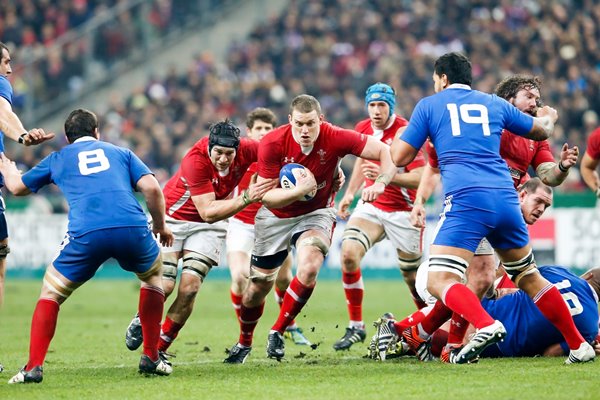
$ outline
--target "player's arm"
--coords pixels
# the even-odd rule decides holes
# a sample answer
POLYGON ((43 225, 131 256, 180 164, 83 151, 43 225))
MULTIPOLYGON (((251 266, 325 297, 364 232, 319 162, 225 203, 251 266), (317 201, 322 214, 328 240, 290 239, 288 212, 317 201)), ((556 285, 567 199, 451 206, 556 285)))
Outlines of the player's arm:
POLYGON ((353 201, 357 191, 361 188, 364 183, 364 175, 362 170, 363 158, 356 158, 355 162, 353 167, 351 176, 343 196, 341 200, 338 205, 338 214, 341 218, 346 219, 350 214, 348 210, 353 201))
MULTIPOLYGON (((263 196, 262 201, 263 205, 271 209, 281 208, 300 200, 304 198, 304 196, 316 190, 317 188, 317 184, 314 175, 307 169, 305 169, 302 174, 297 174, 295 187, 288 189, 284 189, 280 187, 275 187, 270 190, 263 196)), ((257 179, 257 183, 269 180, 259 175, 257 179)))
POLYGON ((554 130, 555 123, 558 119, 558 115, 557 110, 549 106, 545 106, 537 110, 537 117, 533 117, 533 124, 528 134, 524 136, 528 138, 537 141, 541 141, 549 138, 552 134, 554 130))
POLYGON ((4 178, 4 184, 7 189, 13 194, 17 196, 23 196, 27 195, 31 193, 30 189, 24 184, 21 174, 17 167, 15 163, 9 159, 2 153, 0 153, 0 172, 4 178))
POLYGON ((380 161, 380 174, 375 180, 374 184, 363 190, 362 195, 362 200, 369 202, 373 201, 384 191, 386 186, 389 184, 396 173, 397 168, 392 160, 389 146, 374 138, 369 136, 365 145, 359 157, 371 160, 376 160, 380 161))
POLYGON ((558 186, 567 178, 570 168, 576 164, 579 154, 579 150, 577 146, 570 148, 566 142, 561 149, 561 158, 559 162, 546 162, 539 164, 536 168, 536 173, 541 180, 547 185, 552 186, 558 186))
POLYGON ((234 198, 217 200, 214 192, 205 193, 200 195, 192 196, 191 198, 199 214, 205 222, 212 223, 229 218, 243 209, 250 204, 258 202, 262 200, 264 195, 275 185, 275 179, 266 179, 264 180, 259 180, 250 184, 249 188, 240 195, 234 198))
POLYGON ((409 189, 417 189, 421 180, 422 175, 425 168, 423 167, 418 167, 410 171, 398 173, 395 174, 390 184, 397 186, 403 187, 409 189))
POLYGON ((425 210, 424 205, 432 194, 440 180, 440 170, 428 164, 421 169, 423 169, 420 182, 417 191, 413 208, 411 211, 411 224, 417 227, 421 228, 425 227, 425 210))
POLYGON ((136 190, 142 193, 152 220, 152 229, 154 234, 158 237, 161 244, 168 247, 172 246, 174 238, 171 230, 167 227, 165 219, 165 202, 163 193, 157 180, 153 174, 145 174, 136 182, 136 190))
POLYGON ((26 130, 17 115, 14 113, 10 104, 6 99, 0 96, 0 130, 8 137, 26 146, 38 144, 51 139, 54 137, 54 133, 45 133, 43 129, 34 128, 29 131, 26 130))
POLYGON ((600 159, 594 159, 586 152, 583 157, 581 162, 580 171, 582 177, 587 186, 593 191, 595 192, 596 196, 600 198, 600 177, 598 174, 597 169, 600 164, 600 159))

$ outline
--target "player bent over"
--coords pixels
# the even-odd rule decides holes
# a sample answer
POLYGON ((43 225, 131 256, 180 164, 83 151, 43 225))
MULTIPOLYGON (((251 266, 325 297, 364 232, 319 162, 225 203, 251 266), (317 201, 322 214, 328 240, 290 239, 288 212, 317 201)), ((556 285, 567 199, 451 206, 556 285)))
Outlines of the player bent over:
POLYGON ((41 293, 32 318, 29 361, 8 383, 40 383, 43 378, 43 363, 55 331, 60 305, 80 286, 93 276, 102 263, 114 257, 123 269, 134 272, 142 282, 139 301, 140 318, 144 337, 144 347, 139 366, 140 373, 170 375, 173 367, 159 357, 157 345, 164 302, 161 274, 162 263, 159 248, 152 235, 158 235, 161 244, 169 246, 174 238, 165 222, 164 199, 158 182, 144 163, 129 150, 99 141, 98 121, 94 113, 78 108, 67 117, 65 128, 68 144, 62 150, 52 153, 22 177, 14 162, 2 155, 0 170, 4 177, 6 186, 13 194, 20 196, 34 192, 53 182, 61 189, 69 204, 69 221, 67 234, 61 245, 60 253, 48 267, 45 274, 41 293), (153 221, 151 231, 148 227, 147 218, 133 193, 133 189, 140 191, 144 197, 153 221))

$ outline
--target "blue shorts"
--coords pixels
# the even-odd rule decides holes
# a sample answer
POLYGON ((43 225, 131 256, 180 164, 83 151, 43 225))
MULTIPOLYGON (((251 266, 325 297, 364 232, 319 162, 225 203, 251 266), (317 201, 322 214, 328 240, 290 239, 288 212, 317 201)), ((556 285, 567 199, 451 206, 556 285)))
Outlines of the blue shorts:
POLYGON ((101 265, 110 258, 115 258, 123 270, 139 273, 143 273, 149 270, 158 257, 160 250, 151 231, 146 227, 123 227, 98 230, 90 232, 78 237, 66 236, 62 243, 60 252, 53 262, 54 267, 64 276, 74 282, 84 282, 90 279, 101 265))
POLYGON ((526 225, 522 215, 518 198, 516 191, 511 188, 498 190, 474 189, 467 192, 460 192, 446 197, 444 210, 437 225, 433 244, 461 248, 474 252, 483 238, 486 237, 494 249, 513 249, 525 247, 529 242, 529 237, 526 225))

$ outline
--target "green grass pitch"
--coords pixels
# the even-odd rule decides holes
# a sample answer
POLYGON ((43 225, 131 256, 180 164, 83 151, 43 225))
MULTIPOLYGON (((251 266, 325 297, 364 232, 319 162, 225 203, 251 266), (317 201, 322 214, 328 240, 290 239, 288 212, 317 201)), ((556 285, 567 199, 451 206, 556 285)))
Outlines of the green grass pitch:
MULTIPOLYGON (((444 365, 438 362, 422 363, 411 357, 382 363, 364 359, 367 345, 356 345, 348 352, 334 352, 332 345, 343 333, 348 320, 340 281, 334 280, 320 281, 312 297, 298 319, 308 338, 319 346, 313 350, 287 342, 285 359, 281 362, 267 359, 265 353, 266 335, 276 316, 277 306, 270 295, 265 313, 257 329, 253 351, 244 365, 224 365, 225 349, 236 343, 238 330, 229 298, 229 283, 225 280, 207 280, 200 293, 192 316, 171 349, 176 355, 173 374, 169 377, 143 377, 136 372, 140 352, 129 352, 124 345, 124 332, 137 306, 138 284, 132 280, 93 280, 81 288, 61 307, 56 334, 46 360, 44 382, 39 385, 7 385, 6 381, 27 361, 29 325, 41 282, 29 280, 8 280, 6 287, 5 304, 0 314, 0 361, 6 369, 0 376, 0 399, 302 399, 503 399, 599 399, 600 362, 571 366, 563 365, 564 358, 483 360, 474 365, 444 365)), ((384 312, 391 311, 398 317, 407 314, 414 308, 404 285, 400 280, 367 280, 364 315, 368 324, 384 312)), ((368 327, 369 338, 374 328, 368 327)))

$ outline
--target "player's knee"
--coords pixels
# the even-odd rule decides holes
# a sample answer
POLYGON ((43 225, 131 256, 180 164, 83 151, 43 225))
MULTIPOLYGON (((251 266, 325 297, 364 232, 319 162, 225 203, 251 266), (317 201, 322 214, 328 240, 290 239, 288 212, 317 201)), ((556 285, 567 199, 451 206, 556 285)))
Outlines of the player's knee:
POLYGON ((183 260, 182 274, 190 274, 199 278, 202 283, 209 272, 216 263, 209 258, 201 254, 195 252, 191 252, 184 255, 183 260))
POLYGON ((366 233, 357 227, 348 227, 343 231, 342 242, 342 257, 344 257, 344 247, 350 251, 346 254, 349 258, 353 257, 356 251, 352 249, 353 245, 357 245, 361 246, 365 254, 372 246, 371 241, 366 233))
POLYGON ((279 270, 279 267, 269 270, 259 269, 255 266, 253 264, 250 268, 250 273, 249 277, 250 281, 254 283, 259 285, 264 284, 272 285, 276 278, 279 270))
POLYGON ((7 245, 9 244, 0 244, 0 260, 5 259, 10 252, 10 247, 7 245))
POLYGON ((428 273, 436 273, 437 278, 433 279, 428 279, 427 286, 428 291, 436 297, 440 298, 443 292, 448 285, 458 281, 464 281, 466 270, 468 266, 467 261, 460 257, 452 255, 437 254, 430 256, 427 265, 428 273))
POLYGON ((53 299, 59 302, 59 304, 63 302, 72 294, 76 287, 72 287, 67 284, 53 271, 46 271, 43 279, 42 296, 40 297, 45 297, 53 299))
POLYGON ((532 251, 530 250, 528 254, 523 258, 519 260, 510 262, 503 262, 504 267, 507 273, 510 277, 513 282, 518 286, 521 279, 526 276, 533 274, 537 272, 537 267, 535 263, 535 259, 532 251))
POLYGON ((163 253, 162 258, 162 277, 164 280, 171 281, 175 282, 177 277, 178 263, 178 258, 176 253, 163 253))
POLYGON ((329 248, 329 244, 319 236, 311 236, 301 239, 296 245, 299 250, 303 248, 310 248, 315 249, 321 253, 325 257, 327 256, 329 248))
MULTIPOLYGON (((251 264, 259 268, 269 270, 280 267, 288 256, 288 250, 283 250, 272 255, 258 256, 253 254, 251 258, 251 264)), ((250 275, 252 275, 252 271, 251 269, 250 275)))
POLYGON ((398 256, 398 262, 400 270, 404 273, 409 273, 411 272, 416 273, 421 263, 422 255, 412 255, 412 257, 408 256, 398 256))

